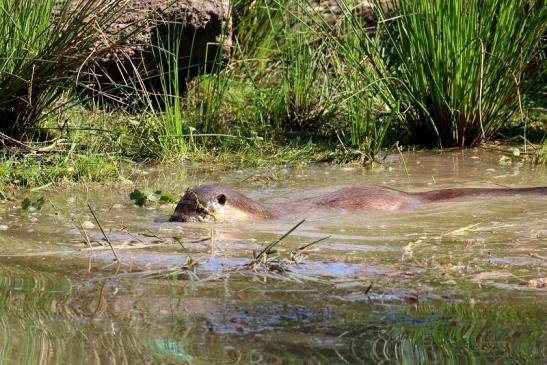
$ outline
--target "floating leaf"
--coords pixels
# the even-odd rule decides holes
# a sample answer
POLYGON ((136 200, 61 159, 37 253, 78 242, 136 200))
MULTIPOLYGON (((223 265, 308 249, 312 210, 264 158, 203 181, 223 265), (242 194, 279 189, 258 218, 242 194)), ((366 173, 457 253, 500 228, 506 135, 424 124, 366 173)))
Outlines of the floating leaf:
POLYGON ((177 200, 176 196, 171 193, 164 193, 160 190, 154 190, 148 189, 142 190, 136 189, 129 195, 136 205, 143 206, 150 202, 169 203, 176 202, 177 200))
POLYGON ((22 202, 21 205, 23 210, 28 210, 31 204, 31 202, 29 198, 25 198, 22 202))
POLYGON ((147 200, 146 195, 141 191, 137 189, 135 190, 129 194, 130 198, 131 199, 132 199, 137 206, 144 206, 147 200))
POLYGON ((171 193, 163 193, 160 198, 160 202, 164 202, 169 203, 177 202, 177 196, 171 193))
POLYGON ((146 195, 149 201, 153 201, 155 202, 160 200, 162 192, 161 191, 161 190, 152 191, 150 190, 146 190, 145 189, 146 195))
POLYGON ((21 203, 22 209, 28 211, 40 211, 45 203, 45 197, 41 197, 35 201, 33 201, 29 198, 25 198, 21 203))

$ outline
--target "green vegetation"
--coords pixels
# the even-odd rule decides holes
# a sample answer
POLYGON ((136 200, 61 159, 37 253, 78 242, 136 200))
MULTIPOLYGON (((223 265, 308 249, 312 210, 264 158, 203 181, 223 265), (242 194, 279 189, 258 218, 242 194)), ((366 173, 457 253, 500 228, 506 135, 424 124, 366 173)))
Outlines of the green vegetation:
MULTIPOLYGON (((504 135, 521 135, 520 143, 530 143, 531 110, 541 110, 545 86, 539 81, 545 66, 541 37, 545 32, 547 10, 541 1, 467 1, 463 0, 392 2, 393 13, 386 14, 381 6, 376 7, 379 24, 372 33, 353 0, 338 1, 341 14, 331 14, 328 9, 317 9, 315 1, 235 0, 232 7, 234 26, 232 60, 228 66, 218 64, 214 73, 191 80, 185 95, 180 94, 179 38, 183 35, 175 26, 157 50, 163 92, 134 96, 149 106, 138 110, 84 108, 70 92, 99 35, 88 30, 106 28, 122 10, 106 1, 83 0, 74 12, 67 1, 0 0, 0 7, 8 19, 0 27, 0 59, 0 138, 6 145, 0 165, 0 194, 6 195, 6 186, 13 183, 37 188, 59 180, 94 181, 118 176, 120 162, 153 160, 170 161, 185 160, 231 162, 256 165, 300 161, 374 161, 383 147, 413 144, 471 147, 491 138, 500 128, 504 135), (98 10, 111 16, 92 17, 98 10)), ((537 143, 545 139, 545 125, 541 125, 534 135, 537 143)), ((545 164, 544 152, 535 159, 545 164)), ((107 50, 97 49, 94 58, 107 50)))
POLYGON ((443 146, 473 146, 488 138, 516 112, 522 112, 522 95, 528 93, 530 88, 537 88, 536 83, 542 72, 533 62, 541 54, 540 40, 546 29, 547 9, 542 1, 495 0, 475 1, 452 0, 438 1, 419 0, 407 2, 389 2, 395 9, 395 15, 380 13, 380 20, 394 23, 385 30, 388 36, 386 47, 396 67, 374 65, 375 70, 385 78, 392 80, 388 85, 396 99, 408 104, 409 111, 405 116, 414 139, 424 143, 438 142, 443 146), (399 16, 391 21, 390 16, 399 16))
POLYGON ((10 185, 16 185, 31 189, 33 191, 39 191, 52 185, 53 182, 73 181, 76 182, 96 182, 108 179, 114 179, 121 175, 119 173, 118 159, 103 155, 90 153, 82 154, 70 151, 65 153, 39 154, 29 154, 23 157, 15 156, 3 159, 0 165, 0 199, 11 195, 10 185))
POLYGON ((540 164, 547 164, 547 138, 543 143, 539 149, 536 154, 537 158, 537 162, 540 164))
POLYGON ((42 208, 45 202, 45 198, 43 196, 34 201, 27 197, 21 202, 21 206, 23 210, 32 212, 35 211, 40 211, 42 208))
POLYGON ((158 49, 154 49, 159 65, 159 69, 162 94, 156 96, 154 102, 163 105, 163 113, 157 114, 157 127, 152 129, 158 129, 158 144, 160 148, 160 154, 168 157, 173 156, 184 155, 187 153, 186 140, 183 135, 187 129, 186 125, 188 121, 184 118, 184 114, 181 107, 180 83, 183 82, 180 78, 180 71, 185 65, 179 65, 180 48, 181 42, 179 41, 183 36, 181 28, 171 27, 167 32, 167 39, 162 43, 158 44, 158 49))
POLYGON ((0 0, 0 7, 3 20, 0 25, 0 131, 14 138, 29 137, 39 121, 43 120, 45 115, 63 107, 61 97, 73 84, 78 72, 89 57, 91 49, 96 49, 95 56, 99 57, 108 51, 108 47, 97 49, 94 45, 100 38, 100 30, 109 27, 123 9, 107 0, 92 0, 66 1, 46 0, 37 2, 32 0, 0 0))
POLYGON ((136 205, 141 207, 145 205, 153 202, 164 203, 170 203, 177 202, 177 198, 174 194, 170 193, 164 193, 160 190, 155 190, 145 189, 143 190, 137 189, 130 193, 129 197, 136 205))

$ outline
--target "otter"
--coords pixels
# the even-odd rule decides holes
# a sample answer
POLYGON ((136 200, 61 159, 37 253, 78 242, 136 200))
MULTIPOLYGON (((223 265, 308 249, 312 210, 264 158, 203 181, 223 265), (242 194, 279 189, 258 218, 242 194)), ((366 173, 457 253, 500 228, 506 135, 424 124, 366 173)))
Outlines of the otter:
POLYGON ((411 193, 389 188, 373 186, 355 186, 347 187, 316 197, 295 202, 277 203, 266 204, 258 202, 229 188, 215 185, 202 185, 188 189, 177 205, 170 221, 188 222, 217 221, 244 221, 274 219, 325 208, 346 211, 368 210, 387 211, 393 211, 418 207, 427 203, 473 197, 487 197, 512 196, 521 194, 532 195, 547 195, 547 187, 511 188, 453 188, 411 193))

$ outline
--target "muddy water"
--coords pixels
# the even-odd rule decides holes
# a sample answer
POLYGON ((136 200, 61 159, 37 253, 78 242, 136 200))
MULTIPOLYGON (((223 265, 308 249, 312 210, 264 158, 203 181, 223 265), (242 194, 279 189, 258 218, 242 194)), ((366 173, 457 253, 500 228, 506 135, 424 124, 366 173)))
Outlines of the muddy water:
POLYGON ((530 186, 547 185, 547 168, 501 159, 499 154, 471 150, 466 152, 418 153, 389 157, 382 168, 314 166, 252 170, 200 166, 145 170, 126 177, 132 180, 113 188, 82 186, 42 192, 48 201, 41 212, 23 212, 15 202, 0 205, 0 364, 152 363, 195 364, 302 363, 307 364, 513 362, 543 363, 545 359, 547 289, 538 287, 547 275, 547 197, 518 197, 437 203, 409 211, 390 213, 367 212, 353 213, 328 211, 311 217, 288 217, 277 221, 240 224, 187 224, 166 222, 173 205, 138 208, 129 201, 128 193, 137 187, 179 192, 204 181, 228 185, 266 203, 302 199, 352 184, 382 185, 409 191, 454 187, 530 186), (248 267, 254 253, 289 230, 303 218, 307 220, 277 246, 277 252, 270 255, 269 266, 248 267), (90 203, 121 261, 119 268, 113 261, 113 255, 85 204, 90 203), (292 250, 327 236, 325 240, 308 247, 297 261, 289 259, 292 250))

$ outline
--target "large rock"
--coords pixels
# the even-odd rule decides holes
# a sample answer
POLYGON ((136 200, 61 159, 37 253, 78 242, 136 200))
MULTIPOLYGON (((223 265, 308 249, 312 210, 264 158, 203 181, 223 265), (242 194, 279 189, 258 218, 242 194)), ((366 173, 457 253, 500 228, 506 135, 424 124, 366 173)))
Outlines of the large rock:
POLYGON ((122 105, 131 105, 137 103, 148 102, 141 91, 146 90, 151 93, 162 93, 160 73, 162 63, 164 70, 168 68, 164 52, 158 51, 165 48, 178 53, 179 93, 184 92, 188 80, 200 74, 208 73, 221 67, 229 60, 231 44, 230 0, 131 0, 121 15, 109 29, 103 30, 104 38, 99 47, 109 44, 112 50, 105 58, 93 60, 93 64, 80 80, 84 82, 79 85, 85 96, 92 95, 95 100, 122 105), (178 45, 173 39, 179 39, 178 45))

